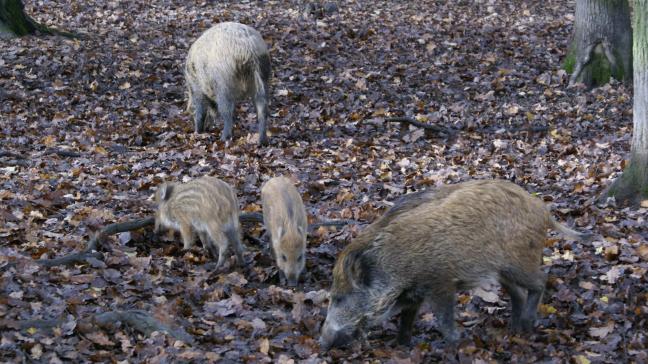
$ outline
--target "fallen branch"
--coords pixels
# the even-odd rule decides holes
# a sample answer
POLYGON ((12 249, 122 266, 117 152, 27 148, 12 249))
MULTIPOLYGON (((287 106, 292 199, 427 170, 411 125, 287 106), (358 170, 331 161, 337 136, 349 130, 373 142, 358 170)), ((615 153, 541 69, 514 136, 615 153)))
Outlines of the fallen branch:
POLYGON ((115 329, 115 322, 121 322, 133 329, 145 335, 149 335, 155 331, 163 332, 177 339, 189 344, 195 343, 193 337, 181 329, 174 329, 169 326, 162 323, 151 316, 148 312, 141 310, 128 310, 126 311, 111 311, 94 315, 93 322, 98 326, 107 329, 115 329))
POLYGON ((44 153, 46 155, 55 154, 61 157, 66 157, 77 158, 82 156, 82 154, 74 151, 64 149, 60 149, 50 148, 51 149, 46 149, 44 153))
POLYGON ((527 132, 532 133, 541 132, 545 132, 549 131, 549 127, 545 125, 528 125, 530 126, 516 127, 512 128, 498 127, 492 127, 484 128, 480 130, 475 130, 481 132, 487 132, 496 133, 500 130, 504 130, 503 132, 513 133, 516 132, 527 132))
POLYGON ((245 213, 246 212, 239 214, 239 221, 242 223, 263 223, 263 217, 262 213, 257 212, 245 213))
POLYGON ((0 321, 0 329, 4 329, 9 328, 17 330, 27 330, 33 328, 49 332, 54 328, 60 326, 67 321, 63 319, 39 320, 14 320, 4 319, 0 321))
MULTIPOLYGON (((97 326, 110 331, 116 331, 120 322, 138 332, 145 335, 149 335, 155 331, 162 332, 191 345, 195 342, 194 338, 184 330, 180 328, 176 329, 160 322, 144 310, 117 310, 92 315, 78 320, 75 326, 77 330, 86 333, 93 332, 97 326)), ((70 320, 59 318, 61 319, 23 320, 10 320, 6 319, 0 320, 0 329, 4 329, 9 328, 17 330, 23 330, 36 329, 48 332, 52 331, 55 327, 60 327, 70 320)))
POLYGON ((147 226, 154 225, 155 220, 152 216, 148 218, 107 225, 92 237, 83 251, 58 258, 36 260, 37 263, 47 267, 51 267, 59 265, 68 265, 86 262, 89 257, 100 259, 104 256, 98 251, 103 240, 108 236, 123 232, 136 230, 147 226))
POLYGON ((10 151, 2 150, 0 150, 0 157, 9 157, 17 159, 24 159, 26 158, 22 155, 17 154, 10 151))
POLYGON ((412 125, 419 128, 432 131, 438 133, 445 133, 450 134, 453 132, 449 129, 438 125, 423 123, 408 117, 388 117, 390 118, 385 118, 385 122, 390 123, 404 123, 412 125))
MULTIPOLYGON (((311 232, 316 229, 322 226, 346 226, 344 225, 359 223, 354 220, 331 220, 327 221, 310 224, 308 227, 308 232, 311 232)), ((259 223, 263 224, 263 217, 262 213, 255 212, 253 213, 242 213, 238 216, 241 223, 259 223)))
POLYGON ((359 221, 351 220, 329 220, 331 221, 327 221, 310 224, 308 228, 309 232, 314 230, 320 227, 327 226, 332 226, 339 227, 351 224, 357 224, 358 222, 359 221))
POLYGON ((103 253, 96 251, 89 251, 85 250, 79 253, 75 253, 65 256, 58 258, 48 259, 44 259, 36 260, 36 264, 37 263, 46 267, 51 267, 61 265, 68 265, 86 263, 88 258, 103 259, 103 253))

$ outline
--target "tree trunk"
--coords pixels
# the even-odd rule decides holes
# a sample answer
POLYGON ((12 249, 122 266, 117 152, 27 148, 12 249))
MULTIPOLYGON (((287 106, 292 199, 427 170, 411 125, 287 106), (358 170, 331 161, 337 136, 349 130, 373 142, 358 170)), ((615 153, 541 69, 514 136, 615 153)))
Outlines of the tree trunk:
POLYGON ((49 28, 38 23, 25 14, 23 0, 0 0, 0 38, 13 38, 38 33, 60 35, 68 37, 75 37, 74 34, 49 28))
POLYGON ((648 0, 634 0, 633 47, 634 70, 633 121, 633 134, 630 161, 620 177, 610 186, 607 195, 612 196, 622 203, 636 205, 642 200, 648 199, 648 0))
POLYGON ((608 82, 610 77, 623 81, 630 80, 632 75, 632 36, 630 22, 630 8, 627 0, 576 0, 576 8, 573 43, 565 61, 565 69, 572 74, 570 81, 570 86, 577 82, 582 82, 589 87, 594 87, 602 85, 608 82))
POLYGON ((0 0, 0 36, 4 38, 11 38, 35 33, 37 29, 36 23, 24 13, 24 5, 21 0, 0 0))

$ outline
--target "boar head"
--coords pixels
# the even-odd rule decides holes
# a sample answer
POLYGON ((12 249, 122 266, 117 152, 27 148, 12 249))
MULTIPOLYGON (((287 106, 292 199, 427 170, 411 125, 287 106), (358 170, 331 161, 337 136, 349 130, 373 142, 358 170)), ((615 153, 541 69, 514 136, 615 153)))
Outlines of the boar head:
POLYGON ((331 289, 327 316, 322 328, 320 339, 320 345, 323 350, 327 350, 331 347, 342 346, 351 342, 362 333, 365 326, 373 324, 383 318, 393 305, 394 298, 386 278, 386 274, 378 267, 375 252, 371 249, 362 248, 358 249, 347 249, 340 254, 333 271, 333 284, 331 289))

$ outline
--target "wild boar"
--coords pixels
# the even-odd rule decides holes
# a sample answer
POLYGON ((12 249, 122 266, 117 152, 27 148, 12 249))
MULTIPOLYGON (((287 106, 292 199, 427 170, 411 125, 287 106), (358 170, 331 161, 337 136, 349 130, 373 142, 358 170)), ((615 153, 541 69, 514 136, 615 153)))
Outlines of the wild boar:
POLYGON ((237 263, 242 266, 243 261, 240 226, 238 215, 239 206, 236 194, 231 186, 218 178, 205 176, 186 183, 163 183, 156 192, 156 201, 158 205, 155 221, 155 230, 159 231, 162 226, 180 232, 184 243, 184 249, 190 249, 194 243, 194 233, 198 234, 203 245, 214 257, 218 256, 218 260, 215 268, 219 268, 225 259, 225 253, 231 244, 235 252, 237 263))
POLYGON ((214 26, 202 34, 190 47, 185 63, 185 76, 188 95, 188 109, 193 112, 195 132, 200 133, 205 130, 205 120, 208 114, 215 115, 217 109, 223 120, 224 125, 220 140, 229 140, 232 136, 235 102, 252 97, 255 103, 258 122, 259 144, 267 144, 266 126, 268 110, 269 82, 271 71, 270 59, 267 47, 260 33, 251 27, 239 23, 225 22, 214 26))
POLYGON ((555 221, 542 201, 531 196, 519 186, 503 180, 480 180, 445 186, 429 191, 420 192, 403 197, 381 218, 367 228, 340 253, 333 270, 333 279, 327 316, 322 329, 320 343, 325 350, 351 341, 365 326, 377 323, 400 310, 400 324, 397 341, 405 345, 410 342, 414 320, 421 304, 425 299, 432 303, 438 318, 441 332, 448 343, 459 338, 454 327, 454 296, 456 291, 475 287, 485 280, 496 280, 510 293, 512 306, 511 325, 514 331, 531 331, 535 319, 537 308, 543 294, 546 278, 545 273, 541 270, 542 254, 547 228, 552 228, 571 238, 582 239, 588 237, 555 221))
POLYGON ((300 195, 290 180, 284 177, 274 177, 264 184, 261 193, 264 225, 271 238, 271 250, 280 270, 285 276, 289 285, 293 286, 297 284, 299 277, 305 266, 307 219, 305 208, 300 195))

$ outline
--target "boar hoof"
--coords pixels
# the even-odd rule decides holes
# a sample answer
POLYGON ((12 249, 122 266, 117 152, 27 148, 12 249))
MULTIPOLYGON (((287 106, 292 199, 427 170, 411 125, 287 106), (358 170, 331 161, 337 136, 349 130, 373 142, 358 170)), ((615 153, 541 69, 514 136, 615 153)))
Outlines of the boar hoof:
POLYGON ((407 347, 411 346, 411 336, 403 336, 399 335, 396 340, 395 344, 402 346, 406 346, 407 347))
POLYGON ((510 325, 510 327, 511 331, 515 334, 519 334, 523 332, 523 330, 522 323, 518 320, 516 321, 512 321, 510 325))
POLYGON ((455 331, 451 332, 444 335, 444 341, 448 344, 449 344, 453 345, 457 343, 459 339, 460 338, 458 333, 455 331))
POLYGON ((268 137, 265 135, 260 135, 259 138, 258 144, 261 146, 269 145, 268 144, 268 137))
POLYGON ((529 333, 533 331, 534 325, 534 321, 529 319, 528 319, 521 321, 520 330, 520 332, 525 333, 529 333))

